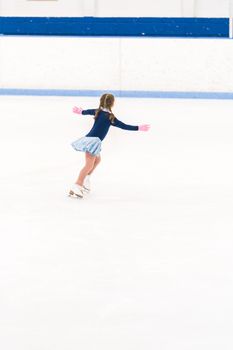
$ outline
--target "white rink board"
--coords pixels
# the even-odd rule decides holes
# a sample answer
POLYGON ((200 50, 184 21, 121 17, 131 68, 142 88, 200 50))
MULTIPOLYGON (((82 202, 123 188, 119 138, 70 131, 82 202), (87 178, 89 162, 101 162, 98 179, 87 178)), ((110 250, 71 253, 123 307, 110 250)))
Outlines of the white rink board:
POLYGON ((231 40, 227 39, 211 39, 139 38, 117 38, 29 37, 12 37, 0 37, 0 48, 1 52, 0 61, 1 72, 0 77, 0 88, 41 89, 112 90, 198 92, 233 92, 233 67, 232 63, 233 47, 231 40))

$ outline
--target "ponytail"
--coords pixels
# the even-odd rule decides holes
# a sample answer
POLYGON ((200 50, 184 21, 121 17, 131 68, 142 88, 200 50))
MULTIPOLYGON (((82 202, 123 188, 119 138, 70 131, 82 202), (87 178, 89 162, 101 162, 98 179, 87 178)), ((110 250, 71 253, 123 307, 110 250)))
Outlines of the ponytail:
POLYGON ((100 104, 98 109, 96 110, 94 119, 97 119, 98 115, 101 110, 105 108, 109 110, 110 111, 109 115, 109 119, 112 124, 114 123, 115 117, 113 113, 112 112, 111 107, 113 106, 114 102, 114 96, 111 94, 105 94, 101 96, 100 100, 100 104))

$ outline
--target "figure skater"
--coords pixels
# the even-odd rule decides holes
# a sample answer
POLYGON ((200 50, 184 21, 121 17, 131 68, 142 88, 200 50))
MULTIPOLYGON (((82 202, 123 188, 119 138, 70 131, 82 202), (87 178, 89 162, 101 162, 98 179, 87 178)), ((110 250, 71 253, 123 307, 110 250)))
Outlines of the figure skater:
POLYGON ((101 160, 100 154, 101 148, 101 144, 103 140, 106 136, 109 130, 110 126, 114 126, 125 130, 140 131, 148 131, 151 125, 143 124, 145 125, 134 126, 125 124, 116 118, 112 112, 112 108, 115 100, 113 94, 103 94, 100 99, 100 104, 98 109, 92 109, 84 110, 81 108, 75 106, 72 111, 77 114, 88 115, 94 115, 94 123, 92 128, 86 136, 81 138, 77 140, 72 143, 72 147, 77 151, 85 152, 85 165, 80 172, 78 177, 75 183, 70 190, 69 195, 78 197, 82 198, 85 192, 89 192, 91 188, 90 185, 90 176, 93 172, 101 160))

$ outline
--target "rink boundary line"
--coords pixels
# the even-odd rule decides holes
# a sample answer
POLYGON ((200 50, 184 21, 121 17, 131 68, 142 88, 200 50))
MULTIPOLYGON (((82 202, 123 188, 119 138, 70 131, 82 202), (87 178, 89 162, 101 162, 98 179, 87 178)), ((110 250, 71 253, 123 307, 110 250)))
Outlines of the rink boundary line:
POLYGON ((163 91, 147 91, 137 90, 139 91, 131 90, 73 90, 51 89, 12 89, 0 88, 0 95, 3 96, 49 96, 72 97, 98 97, 106 92, 114 94, 116 97, 137 98, 145 98, 184 99, 233 99, 233 92, 195 92, 163 91))

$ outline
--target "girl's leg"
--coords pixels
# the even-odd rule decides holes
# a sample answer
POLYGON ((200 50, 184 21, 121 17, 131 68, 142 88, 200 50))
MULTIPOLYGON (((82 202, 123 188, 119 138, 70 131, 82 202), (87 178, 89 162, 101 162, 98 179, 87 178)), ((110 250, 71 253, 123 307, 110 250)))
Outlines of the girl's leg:
POLYGON ((76 184, 83 186, 83 182, 87 174, 90 173, 94 166, 95 162, 95 161, 97 157, 90 154, 91 153, 86 152, 85 155, 85 161, 86 161, 85 165, 81 171, 80 171, 78 179, 76 180, 76 184))
POLYGON ((89 175, 91 175, 97 166, 100 162, 101 161, 101 157, 99 156, 97 156, 95 160, 94 165, 92 169, 88 174, 89 175))

